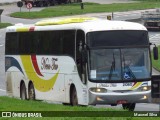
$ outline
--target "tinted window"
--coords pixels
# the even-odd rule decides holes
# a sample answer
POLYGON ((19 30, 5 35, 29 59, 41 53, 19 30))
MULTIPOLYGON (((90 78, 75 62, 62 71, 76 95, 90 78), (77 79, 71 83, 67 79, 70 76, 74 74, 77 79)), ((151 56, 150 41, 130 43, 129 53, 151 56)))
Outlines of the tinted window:
POLYGON ((143 31, 131 30, 118 31, 114 30, 116 31, 104 31, 92 32, 88 33, 87 38, 87 39, 89 46, 93 47, 97 47, 112 46, 134 46, 149 45, 148 35, 147 31, 143 31))
POLYGON ((19 45, 19 54, 36 54, 38 41, 39 37, 38 38, 38 33, 28 32, 30 33, 24 32, 20 32, 22 33, 18 33, 19 45))
POLYGON ((63 31, 45 31, 27 32, 11 33, 7 33, 6 38, 6 54, 31 54, 48 55, 52 54, 57 55, 68 55, 72 57, 75 57, 75 35, 75 31, 73 30, 65 30, 63 31))
POLYGON ((18 41, 17 36, 18 38, 17 33, 7 33, 6 36, 6 43, 5 50, 6 54, 14 54, 18 52, 18 41))

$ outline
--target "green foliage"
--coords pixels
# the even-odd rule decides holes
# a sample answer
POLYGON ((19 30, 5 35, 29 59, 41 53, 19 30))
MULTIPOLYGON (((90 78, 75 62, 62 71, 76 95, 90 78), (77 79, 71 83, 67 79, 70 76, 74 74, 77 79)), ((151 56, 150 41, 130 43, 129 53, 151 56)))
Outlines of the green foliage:
MULTIPOLYGON (((27 111, 30 112, 36 111, 34 112, 41 111, 76 111, 80 111, 84 112, 87 111, 102 112, 106 112, 106 115, 108 111, 122 112, 124 111, 123 115, 124 113, 128 114, 127 111, 120 109, 115 109, 101 108, 97 108, 90 106, 88 107, 87 105, 86 107, 82 106, 75 106, 77 107, 70 106, 66 106, 59 104, 47 103, 40 101, 33 101, 21 100, 13 98, 5 97, 6 96, 1 96, 0 99, 0 103, 1 103, 0 107, 0 111, 12 111, 14 112, 19 111, 19 113, 27 111)), ((116 117, 54 117, 53 119, 52 117, 36 118, 12 118, 12 120, 22 120, 20 119, 27 120, 54 120, 52 119, 61 120, 144 120, 142 119, 149 120, 157 120, 160 118, 152 117, 153 118, 149 117, 117 117, 115 115, 117 114, 115 113, 112 114, 116 117)), ((0 118, 0 120, 10 120, 10 118, 0 118)), ((63 116, 63 115, 64 114, 60 115, 63 116)))
MULTIPOLYGON (((115 109, 107 108, 109 109, 103 108, 98 108, 86 106, 87 107, 81 106, 74 106, 74 107, 67 105, 69 106, 67 106, 60 104, 53 104, 41 101, 34 101, 24 100, 20 100, 15 98, 11 98, 3 96, 1 96, 0 99, 0 103, 1 103, 0 107, 0 111, 112 111, 114 110, 115 112, 115 109)), ((122 111, 122 109, 117 109, 117 111, 122 111)))
MULTIPOLYGON (((1 103, 0 107, 0 111, 15 111, 13 112, 20 111, 18 112, 27 111, 31 111, 29 112, 38 111, 72 111, 106 111, 122 111, 122 109, 114 109, 102 108, 98 108, 86 106, 87 107, 81 106, 74 106, 76 107, 70 106, 65 106, 61 104, 45 103, 47 102, 38 101, 34 101, 20 100, 15 98, 11 98, 3 96, 1 96, 0 99, 0 103, 1 103)), ((92 120, 92 119, 97 120, 126 120, 126 118, 114 118, 116 119, 109 117, 108 118, 102 117, 72 117, 74 118, 66 117, 54 117, 54 119, 59 120, 92 120)), ((17 120, 21 119, 26 120, 53 120, 53 118, 46 117, 44 118, 12 118, 12 120, 17 120)), ((11 118, 2 118, 2 120, 8 120, 11 118)), ((63 116, 62 114, 61 116, 63 116)), ((1 120, 1 117, 0 119, 1 120)))
POLYGON ((160 71, 160 45, 158 48, 158 55, 159 59, 158 60, 154 60, 153 57, 153 53, 152 56, 152 62, 153 66, 156 70, 160 71))
MULTIPOLYGON (((107 117, 53 117, 55 118, 50 117, 46 117, 44 118, 12 118, 11 120, 127 120, 127 118, 117 117, 118 118, 115 117, 111 117, 113 118, 109 117, 105 118, 107 117)), ((1 119, 0 117, 0 120, 9 120, 11 119, 9 118, 5 118, 1 119)), ((141 120, 143 119, 138 119, 141 120)), ((145 119, 148 120, 150 119, 145 119)), ((154 119, 157 120, 159 119, 154 119)))
POLYGON ((7 23, 0 23, 0 29, 3 28, 8 27, 6 26, 11 26, 13 24, 7 23))
POLYGON ((160 0, 133 0, 136 1, 146 1, 155 2, 159 2, 160 0))
POLYGON ((142 1, 144 2, 128 3, 106 4, 88 3, 84 3, 84 9, 82 10, 79 3, 73 4, 62 5, 50 7, 37 12, 38 11, 23 12, 19 12, 13 13, 9 16, 15 17, 31 19, 38 18, 45 18, 61 16, 66 16, 82 14, 91 13, 109 12, 116 12, 125 11, 134 10, 145 9, 158 8, 160 6, 160 2, 159 1, 155 2, 148 2, 142 1))

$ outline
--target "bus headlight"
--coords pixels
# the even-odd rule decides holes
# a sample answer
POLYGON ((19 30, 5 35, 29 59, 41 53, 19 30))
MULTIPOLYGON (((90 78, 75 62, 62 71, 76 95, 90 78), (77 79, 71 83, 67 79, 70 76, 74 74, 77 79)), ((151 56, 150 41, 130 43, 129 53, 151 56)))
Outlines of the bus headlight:
POLYGON ((137 89, 139 91, 147 91, 151 90, 151 86, 142 86, 137 89))
POLYGON ((103 88, 90 88, 90 91, 98 93, 106 93, 107 91, 107 89, 103 88))

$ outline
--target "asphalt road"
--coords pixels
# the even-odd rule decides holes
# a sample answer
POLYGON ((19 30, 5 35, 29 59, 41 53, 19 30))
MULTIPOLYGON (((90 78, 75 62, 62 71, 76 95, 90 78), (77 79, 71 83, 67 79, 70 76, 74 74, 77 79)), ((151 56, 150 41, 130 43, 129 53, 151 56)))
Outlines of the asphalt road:
MULTIPOLYGON (((5 75, 4 68, 4 43, 5 33, 5 29, 0 29, 0 69, 1 67, 0 74, 0 95, 6 95, 5 89, 6 90, 5 84, 5 80, 4 75, 5 75)), ((27 24, 34 23, 37 21, 39 21, 39 19, 34 20, 30 20, 15 18, 10 18, 8 15, 9 13, 19 11, 19 8, 17 8, 16 4, 12 4, 14 5, 0 6, 1 9, 4 9, 4 11, 2 15, 2 22, 10 22, 15 24, 16 23, 23 23, 27 24)), ((117 12, 113 14, 115 20, 123 20, 128 19, 139 18, 140 16, 140 12, 142 11, 133 11, 129 12, 117 12)), ((149 111, 147 110, 154 111, 159 111, 159 105, 157 104, 149 104, 144 103, 140 104, 137 104, 135 111, 149 111)), ((160 39, 159 41, 160 36, 160 32, 149 32, 150 40, 152 42, 157 43, 155 44, 160 45, 160 39)), ((107 14, 108 15, 110 15, 113 13, 102 13, 100 14, 86 14, 86 16, 92 16, 106 19, 107 14)), ((24 5, 21 11, 27 11, 27 10, 24 5)), ((42 8, 34 8, 31 10, 40 10, 44 8, 42 8)), ((107 106, 109 105, 103 106, 100 105, 96 107, 109 107, 111 106, 107 106)), ((121 108, 121 105, 116 106, 118 107, 113 107, 116 108, 121 108)), ((159 74, 158 72, 154 72, 154 74, 159 74)), ((101 0, 99 0, 104 2, 105 0, 101 0)), ((106 0, 107 1, 112 1, 110 0, 106 0)), ((84 0, 82 1, 86 1, 88 0, 84 0)), ((121 1, 123 1, 122 0, 118 0, 121 1)), ((112 0, 114 1, 116 0, 112 0)), ((96 1, 98 0, 95 0, 96 1)), ((124 1, 126 0, 123 0, 124 1)))
MULTIPOLYGON (((137 103, 134 111, 160 111, 160 105, 151 103, 137 103)), ((97 105, 94 107, 101 108, 110 108, 119 109, 123 109, 122 106, 122 105, 113 106, 107 105, 97 105)))

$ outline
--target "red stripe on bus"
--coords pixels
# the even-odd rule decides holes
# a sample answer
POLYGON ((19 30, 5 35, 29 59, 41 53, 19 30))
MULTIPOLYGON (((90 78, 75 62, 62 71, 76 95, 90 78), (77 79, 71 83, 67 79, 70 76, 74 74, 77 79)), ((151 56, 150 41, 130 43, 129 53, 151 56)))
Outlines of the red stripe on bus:
POLYGON ((137 83, 138 82, 134 82, 133 86, 132 87, 137 83))
POLYGON ((31 27, 30 26, 29 31, 34 31, 35 29, 35 27, 31 27))
POLYGON ((41 76, 43 76, 40 71, 38 66, 37 61, 36 55, 31 55, 32 63, 37 74, 41 76))

